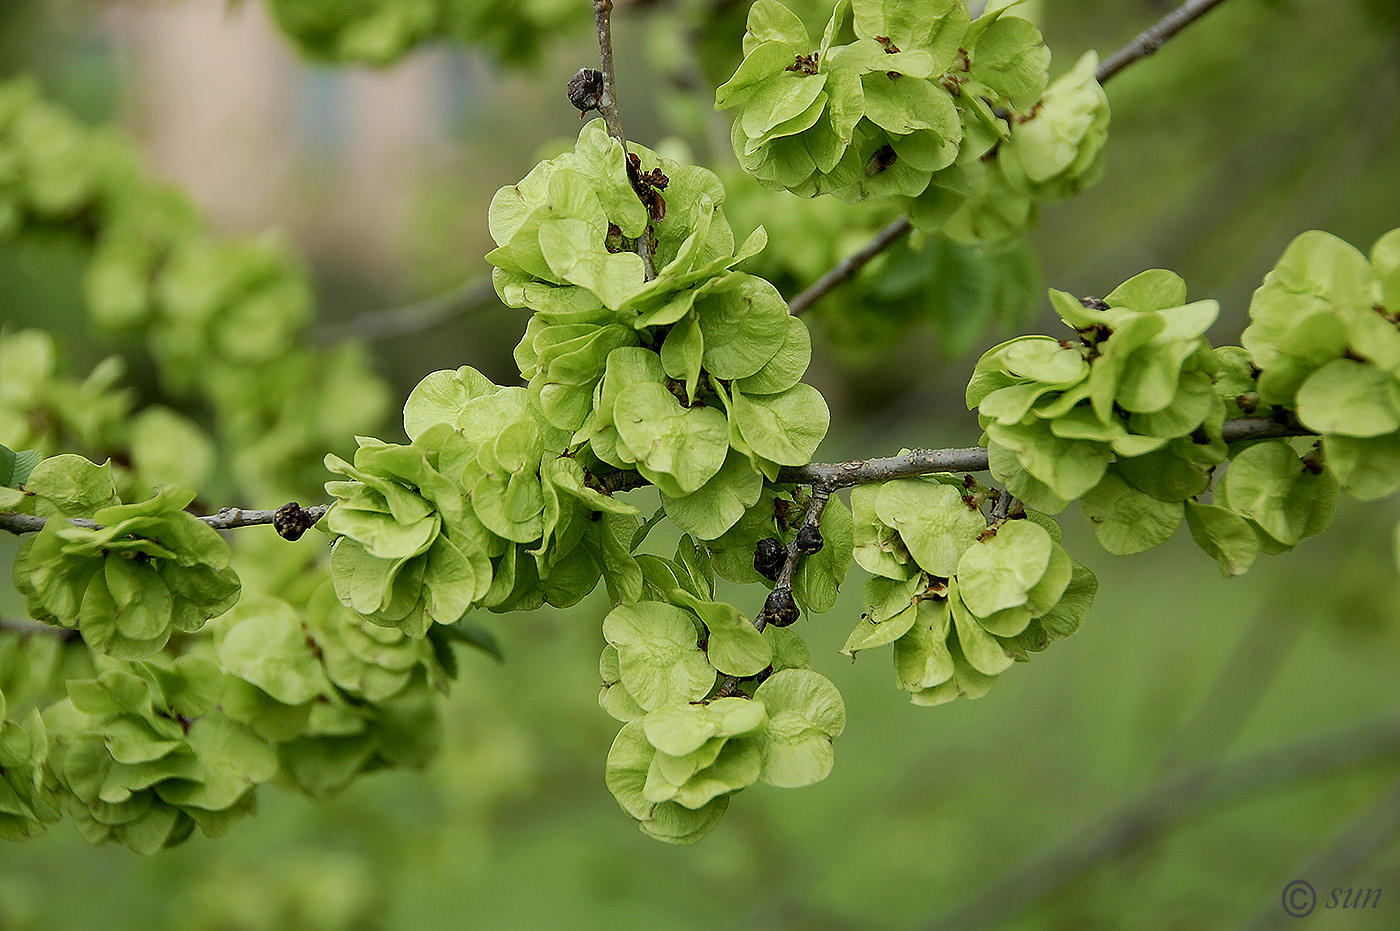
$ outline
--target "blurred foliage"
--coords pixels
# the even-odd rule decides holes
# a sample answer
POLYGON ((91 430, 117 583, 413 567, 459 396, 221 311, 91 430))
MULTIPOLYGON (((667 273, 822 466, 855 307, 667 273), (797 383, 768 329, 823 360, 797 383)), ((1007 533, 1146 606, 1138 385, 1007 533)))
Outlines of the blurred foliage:
MULTIPOLYGON (((1229 583, 1182 535, 1146 557, 1089 559, 1101 582, 1098 604, 1074 642, 1041 658, 985 700, 933 711, 906 705, 883 662, 837 661, 860 597, 851 585, 826 621, 808 627, 816 668, 841 684, 851 721, 832 777, 800 794, 765 791, 700 848, 662 849, 620 818, 596 771, 615 727, 595 702, 601 600, 495 622, 508 662, 470 655, 445 713, 444 753, 428 772, 375 775, 324 804, 269 794, 260 813, 215 843, 201 838, 150 859, 84 844, 68 826, 24 846, 0 846, 0 928, 363 929, 479 926, 897 928, 921 926, 1181 764, 1241 754, 1393 711, 1400 668, 1400 593, 1391 549, 1395 502, 1342 508, 1332 531, 1229 583)), ((1393 0, 1234 0, 1109 86, 1114 119, 1105 178, 1090 194, 1044 211, 1032 241, 1047 283, 1077 293, 1100 294, 1127 275, 1156 265, 1181 272, 1195 297, 1221 298, 1220 338, 1239 334, 1251 291, 1298 230, 1320 227, 1366 245, 1400 218, 1400 14, 1393 0)), ((1190 928, 1235 926, 1256 913, 1277 918, 1281 888, 1396 776, 1393 756, 1209 811, 1087 872, 1000 928, 1190 928)), ((814 373, 839 415, 821 458, 890 453, 899 445, 968 445, 976 427, 957 399, 976 354, 996 339, 950 333, 960 320, 897 299, 904 252, 893 252, 865 276, 933 325, 894 339, 878 361, 852 364, 841 334, 866 318, 814 312, 814 373), (952 344, 961 361, 932 364, 952 344)), ((420 294, 484 272, 485 204, 497 184, 525 173, 543 141, 576 129, 557 77, 590 60, 586 36, 549 45, 578 52, 578 60, 546 55, 533 75, 507 81, 448 167, 424 174, 424 221, 405 231, 408 279, 420 294)), ((723 123, 716 142, 707 89, 733 72, 746 3, 688 1, 625 6, 618 18, 622 108, 632 136, 649 141, 674 133, 695 151, 727 162, 723 123), (663 34, 667 9, 678 5, 704 24, 697 47, 664 35, 646 64, 644 16, 663 34)), ((0 74, 36 69, 46 91, 97 117, 113 107, 112 51, 93 41, 92 4, 54 1, 0 6, 0 74)), ((80 298, 88 245, 58 237, 0 250, 0 322, 40 323, 60 336, 75 383, 120 344, 88 336, 80 298)), ((771 253, 791 252, 789 278, 767 271, 789 297, 890 217, 873 212, 836 213, 812 226, 788 207, 733 200, 726 208, 770 225, 771 253)), ((1108 51, 1161 15, 1164 3, 1044 0, 1039 20, 1061 74, 1084 48, 1108 51)), ((377 350, 399 386, 442 364, 474 362, 484 346, 514 344, 525 317, 494 310, 377 350)), ((1400 888, 1400 852, 1392 841, 1343 885, 1400 888)), ((1395 927, 1393 900, 1335 922, 1349 929, 1395 927)), ((163 399, 158 380, 139 364, 132 376, 143 406, 163 399)), ((1088 528, 1069 521, 1067 547, 1093 555, 1088 528)), ((0 588, 0 616, 21 613, 20 596, 0 588)), ((1019 325, 1027 311, 998 308, 987 317, 1019 325)), ((829 306, 870 310, 838 289, 829 306)), ((296 583, 291 559, 284 579, 267 579, 262 591, 296 583)), ((0 538, 0 562, 12 558, 17 541, 0 538)), ((334 294, 327 263, 317 290, 334 294)), ((813 2, 811 29, 827 15, 813 2)))

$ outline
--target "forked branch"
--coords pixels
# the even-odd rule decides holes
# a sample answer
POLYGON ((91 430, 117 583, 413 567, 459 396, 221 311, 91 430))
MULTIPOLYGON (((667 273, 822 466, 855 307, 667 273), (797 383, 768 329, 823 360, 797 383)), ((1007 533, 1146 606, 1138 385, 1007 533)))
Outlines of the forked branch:
MULTIPOLYGON (((1096 71, 1096 79, 1103 84, 1129 66, 1156 52, 1164 43, 1225 0, 1188 0, 1100 63, 1096 71)), ((790 311, 795 315, 803 313, 828 293, 857 274, 876 257, 910 232, 913 226, 907 217, 900 217, 878 232, 866 246, 842 260, 814 283, 789 300, 790 311)))

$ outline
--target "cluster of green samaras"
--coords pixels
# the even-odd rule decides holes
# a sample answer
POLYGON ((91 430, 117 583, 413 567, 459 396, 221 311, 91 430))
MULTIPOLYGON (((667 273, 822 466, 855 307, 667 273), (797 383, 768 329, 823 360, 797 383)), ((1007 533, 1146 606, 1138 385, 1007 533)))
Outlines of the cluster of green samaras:
POLYGON ((495 56, 507 61, 532 60, 538 53, 542 42, 556 34, 578 33, 592 13, 587 0, 368 0, 266 0, 281 30, 296 43, 302 53, 313 59, 383 65, 392 63, 420 44, 435 40, 451 40, 487 46, 495 56))
POLYGON ((982 508, 987 493, 969 481, 945 474, 863 486, 852 491, 855 561, 872 575, 864 587, 865 613, 842 649, 849 654, 892 643, 896 683, 918 705, 936 705, 961 697, 982 697, 1005 668, 1077 630, 1089 608, 1098 584, 1091 571, 1070 556, 1061 544, 1062 532, 1054 519, 1034 510, 1013 520, 986 521, 982 508))
POLYGON ((488 254, 498 292, 507 304, 534 312, 516 353, 532 409, 574 449, 587 471, 635 470, 662 492, 668 513, 683 529, 705 540, 720 536, 758 499, 763 478, 776 479, 779 468, 806 464, 827 431, 830 416, 820 393, 800 381, 811 358, 810 336, 770 282, 735 269, 763 248, 767 238, 761 228, 738 247, 722 209, 724 190, 717 177, 706 169, 678 164, 637 146, 631 174, 650 202, 644 206, 630 181, 621 145, 605 132, 601 119, 583 128, 574 151, 541 163, 519 183, 499 190, 490 207, 490 230, 499 247, 488 254), (655 277, 649 279, 634 244, 642 235, 651 238, 655 277))
MULTIPOLYGON (((719 480, 733 485, 739 472, 753 477, 756 492, 740 501, 723 496, 723 513, 694 517, 709 533, 683 537, 674 559, 635 553, 650 529, 636 518, 637 509, 594 487, 609 467, 587 453, 588 442, 548 422, 536 394, 523 387, 498 387, 466 368, 430 374, 411 394, 404 411, 408 446, 363 439, 353 465, 331 457, 327 466, 351 479, 326 485, 337 500, 325 522, 336 535, 330 570, 341 602, 375 623, 417 640, 479 607, 498 612, 574 604, 604 580, 615 608, 604 621, 603 707, 628 724, 609 757, 608 784, 649 834, 676 842, 693 842, 713 828, 732 793, 761 778, 777 785, 803 785, 825 776, 844 714, 836 687, 808 668, 810 655, 800 637, 776 625, 761 633, 738 609, 715 598, 716 578, 751 582, 759 540, 792 540, 809 500, 790 485, 768 484, 744 456, 732 459, 719 480), (726 677, 733 677, 730 695, 709 707, 726 677), (754 703, 732 687, 739 683, 756 690, 754 703)), ((793 597, 806 610, 827 611, 850 564, 852 520, 842 504, 832 500, 821 525, 829 545, 805 560, 793 583, 793 597)), ((640 347, 617 347, 610 357, 656 354, 640 347)), ((669 511, 692 504, 683 496, 665 499, 669 511)), ((689 439, 682 432, 663 441, 683 450, 689 439)))
POLYGON ((23 541, 13 575, 33 618, 79 631, 86 648, 79 653, 51 636, 9 641, 0 653, 0 687, 26 697, 57 691, 67 696, 31 712, 22 722, 0 723, 0 769, 15 792, 0 794, 0 836, 15 840, 33 835, 64 811, 90 842, 116 841, 145 854, 184 840, 196 826, 212 837, 255 809, 255 786, 275 779, 317 796, 337 791, 360 773, 392 765, 422 766, 437 752, 437 691, 444 691, 452 664, 447 632, 429 639, 378 626, 340 604, 328 580, 298 607, 270 595, 239 600, 240 581, 229 567, 230 549, 218 533, 183 509, 193 494, 169 488, 141 504, 118 504, 111 469, 67 453, 31 465, 16 456, 24 491, 0 487, 0 503, 49 519, 41 532, 23 541), (74 526, 64 518, 95 517, 102 529, 74 526))
MULTIPOLYGON (((386 385, 371 373, 360 348, 311 349, 304 338, 311 321, 311 290, 307 274, 285 245, 274 239, 222 241, 210 235, 189 198, 143 173, 135 149, 111 131, 91 129, 61 108, 39 98, 29 81, 0 84, 0 244, 67 231, 91 249, 82 286, 90 320, 102 332, 143 338, 159 368, 162 384, 175 397, 197 399, 211 409, 241 490, 255 501, 312 495, 322 479, 320 462, 327 448, 342 448, 345 437, 376 429, 390 405, 386 385)), ((65 435, 94 456, 118 449, 143 449, 133 487, 147 489, 159 480, 203 487, 212 470, 212 446, 192 422, 162 407, 133 412, 133 396, 114 387, 124 371, 119 358, 101 363, 83 383, 57 377, 52 340, 38 332, 0 333, 0 357, 6 376, 0 395, 0 435, 9 446, 54 453, 65 435)))
POLYGON ((900 196, 910 219, 921 228, 942 231, 961 241, 995 244, 1016 238, 1033 223, 1035 203, 1067 198, 1097 180, 1102 171, 1109 116, 1108 101, 1095 77, 1096 55, 1087 53, 1074 68, 1047 87, 1050 54, 1034 24, 999 10, 971 20, 963 0, 840 0, 817 47, 799 18, 776 0, 759 0, 750 8, 743 60, 733 77, 717 91, 716 106, 736 110, 731 139, 742 167, 769 187, 808 196, 829 193, 851 202, 878 196, 900 196))
POLYGON ((1369 259, 1334 236, 1311 231, 1295 239, 1253 298, 1242 347, 1212 348, 1203 335, 1219 311, 1215 301, 1186 302, 1186 286, 1176 275, 1159 270, 1142 273, 1098 301, 1051 291, 1052 303, 1076 338, 1021 337, 993 348, 980 359, 967 391, 968 406, 978 410, 993 475, 1028 506, 1054 514, 1078 498, 1102 545, 1113 554, 1135 553, 1165 542, 1185 519, 1198 543, 1231 575, 1246 571, 1259 552, 1278 553, 1327 528, 1341 488, 1365 500, 1400 489, 1400 337, 1393 308, 1400 305, 1400 233, 1398 229, 1378 240, 1369 259), (1222 428, 1227 417, 1273 416, 1321 437, 1301 456, 1287 439, 1229 444, 1222 428))

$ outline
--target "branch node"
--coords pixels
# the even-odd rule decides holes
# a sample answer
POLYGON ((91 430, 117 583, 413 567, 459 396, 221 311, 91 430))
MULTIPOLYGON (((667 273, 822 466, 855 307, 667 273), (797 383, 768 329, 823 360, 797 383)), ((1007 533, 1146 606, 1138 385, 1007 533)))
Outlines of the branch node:
POLYGON ((282 537, 290 541, 296 541, 319 520, 319 515, 314 515, 301 507, 297 502, 293 501, 281 506, 275 513, 273 519, 273 525, 276 532, 282 537))

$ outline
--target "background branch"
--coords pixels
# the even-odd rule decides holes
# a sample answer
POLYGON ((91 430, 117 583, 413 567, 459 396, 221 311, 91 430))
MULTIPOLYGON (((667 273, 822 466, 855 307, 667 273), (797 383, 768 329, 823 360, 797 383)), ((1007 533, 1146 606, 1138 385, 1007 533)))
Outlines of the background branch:
POLYGON ((1179 7, 1169 12, 1155 24, 1141 33, 1131 41, 1101 61, 1095 75, 1101 85, 1128 66, 1153 54, 1167 41, 1225 0, 1188 0, 1179 7))
MULTIPOLYGON (((1344 882, 1376 854, 1385 849, 1400 833, 1400 781, 1396 781, 1375 803, 1336 834, 1325 848, 1313 857, 1298 864, 1288 876, 1288 880, 1300 879, 1309 883, 1324 895, 1344 882)), ((1272 895, 1244 927, 1244 931, 1260 931, 1293 925, 1298 921, 1282 908, 1278 895, 1272 895)))
POLYGON ((496 294, 491 280, 488 276, 465 282, 451 290, 416 302, 392 308, 367 312, 343 321, 327 323, 316 328, 312 338, 320 345, 330 345, 352 338, 381 340, 423 333, 462 315, 496 304, 496 294))
POLYGON ((853 277, 866 265, 882 252, 911 231, 912 224, 908 217, 901 216, 877 233, 866 246, 841 261, 814 283, 793 297, 789 302, 790 314, 800 315, 837 286, 853 277))
POLYGON ((79 632, 75 629, 51 625, 27 619, 11 618, 0 617, 0 632, 15 634, 21 636, 41 636, 52 637, 65 641, 71 641, 79 637, 79 632))
MULTIPOLYGON (((1188 0, 1101 62, 1096 71, 1096 79, 1103 84, 1130 65, 1150 55, 1161 48, 1163 44, 1224 0, 1188 0)), ((912 230, 912 225, 907 217, 900 217, 876 234, 865 247, 842 260, 816 282, 793 297, 788 303, 793 315, 801 314, 836 287, 853 277, 872 260, 912 230)))
POLYGON ((1048 898, 1100 864, 1142 844, 1206 808, 1400 754, 1400 718, 1389 718, 1310 737, 1303 741, 1255 753, 1231 762, 1213 762, 1173 773, 1070 838, 1049 847, 1019 869, 1010 872, 964 904, 929 926, 930 931, 963 931, 999 927, 1031 905, 1048 898))

